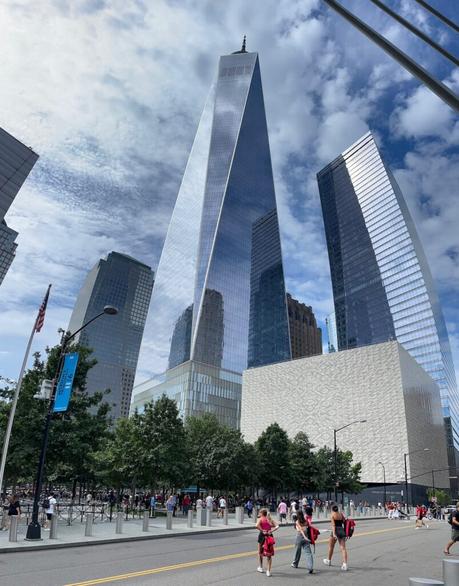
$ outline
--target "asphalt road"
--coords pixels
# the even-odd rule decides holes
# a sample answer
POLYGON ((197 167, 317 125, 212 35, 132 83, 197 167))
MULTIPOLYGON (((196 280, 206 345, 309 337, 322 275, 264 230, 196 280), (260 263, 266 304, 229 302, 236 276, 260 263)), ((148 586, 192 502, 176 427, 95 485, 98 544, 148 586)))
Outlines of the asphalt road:
MULTIPOLYGON (((190 536, 157 540, 81 547, 65 549, 0 554, 0 586, 92 586, 98 584, 118 584, 126 586, 162 585, 175 586, 202 586, 210 584, 238 586, 245 585, 256 586, 269 580, 269 584, 285 586, 308 583, 327 586, 341 585, 358 586, 407 586, 409 576, 441 578, 442 549, 448 539, 450 526, 445 523, 433 522, 429 529, 415 530, 412 522, 384 521, 358 521, 356 535, 348 542, 349 556, 349 572, 341 572, 338 550, 331 568, 324 566, 322 560, 326 554, 326 534, 322 535, 316 547, 315 562, 316 574, 309 576, 303 566, 296 570, 290 567, 293 552, 294 530, 290 527, 280 529, 276 534, 277 539, 272 578, 256 572, 256 531, 246 531, 190 536)), ((459 558, 459 543, 455 551, 459 558)))

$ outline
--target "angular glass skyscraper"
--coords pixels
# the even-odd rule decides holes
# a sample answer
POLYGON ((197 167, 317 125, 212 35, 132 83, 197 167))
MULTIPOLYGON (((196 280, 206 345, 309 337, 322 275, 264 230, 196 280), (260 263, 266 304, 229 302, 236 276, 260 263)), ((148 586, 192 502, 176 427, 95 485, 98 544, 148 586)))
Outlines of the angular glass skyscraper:
POLYGON ((0 284, 1 284, 14 258, 17 246, 15 240, 18 233, 8 227, 4 219, 5 215, 10 207, 19 190, 38 159, 38 155, 34 151, 27 147, 1 128, 0 129, 0 284))
POLYGON ((111 415, 115 418, 128 415, 140 347, 152 292, 154 274, 150 267, 128 256, 112 251, 105 260, 101 259, 88 274, 83 286, 79 293, 69 324, 69 331, 73 332, 80 328, 84 323, 102 311, 105 305, 113 305, 119 310, 117 315, 107 318, 103 317, 87 327, 79 336, 79 342, 93 349, 93 357, 97 359, 97 363, 88 373, 86 390, 90 393, 110 389, 111 393, 107 396, 107 400, 112 406, 111 415))
POLYGON ((450 464, 454 465, 454 447, 459 450, 459 398, 447 329, 433 281, 420 240, 403 196, 390 170, 386 167, 371 133, 367 133, 317 174, 327 241, 333 289, 339 350, 397 339, 439 385, 446 425, 450 464))
MULTIPOLYGON (((241 373, 249 364, 264 364, 291 358, 283 271, 273 177, 258 54, 246 52, 244 45, 242 50, 220 58, 217 77, 205 106, 179 192, 160 260, 147 327, 150 343, 145 345, 143 363, 150 365, 151 374, 157 375, 188 360, 214 367, 228 373, 241 373), (251 332, 249 353, 249 322, 251 332), (269 323, 264 317, 270 313, 269 323)), ((216 391, 215 397, 208 396, 208 410, 215 412, 225 422, 234 424, 238 418, 236 411, 220 410, 222 396, 216 391)), ((181 404, 196 404, 192 397, 181 404)), ((184 392, 193 393, 198 390, 184 387, 184 392)), ((207 402, 199 400, 200 408, 207 402)))

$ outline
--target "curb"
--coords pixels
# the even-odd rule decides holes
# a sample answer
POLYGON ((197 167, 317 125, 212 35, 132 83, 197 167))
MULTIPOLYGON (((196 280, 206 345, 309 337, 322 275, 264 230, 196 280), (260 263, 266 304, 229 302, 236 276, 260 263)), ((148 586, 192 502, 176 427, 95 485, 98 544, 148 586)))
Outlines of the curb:
MULTIPOLYGON (((10 547, 0 547, 0 554, 36 551, 67 548, 92 546, 131 542, 173 538, 190 537, 196 535, 201 535, 251 530, 255 530, 255 525, 242 526, 208 530, 193 531, 192 533, 184 531, 177 533, 154 535, 141 535, 137 536, 101 539, 95 539, 94 541, 55 543, 49 543, 38 545, 29 545, 10 547)), ((358 518, 355 521, 369 521, 386 519, 386 516, 374 516, 376 517, 358 518)), ((329 519, 320 520, 314 521, 314 525, 328 523, 329 519)), ((287 523, 282 526, 293 526, 293 523, 287 523)))

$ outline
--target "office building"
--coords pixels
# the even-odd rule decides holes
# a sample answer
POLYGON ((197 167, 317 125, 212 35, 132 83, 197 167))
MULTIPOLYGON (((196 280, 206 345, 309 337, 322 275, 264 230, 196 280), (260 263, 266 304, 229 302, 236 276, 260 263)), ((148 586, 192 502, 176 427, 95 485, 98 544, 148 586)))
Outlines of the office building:
POLYGON ((417 497, 425 498, 425 490, 432 482, 432 470, 442 470, 435 473, 435 483, 438 488, 448 488, 447 455, 440 396, 437 384, 397 341, 383 343, 246 370, 243 375, 241 430, 246 440, 253 443, 269 425, 276 422, 293 438, 299 431, 305 431, 313 445, 319 448, 325 445, 333 449, 334 430, 353 422, 367 420, 337 432, 337 445, 339 449, 352 451, 353 461, 362 463, 361 481, 366 484, 384 483, 383 469, 378 463, 384 463, 387 484, 403 483, 405 477, 404 454, 410 454, 407 458, 407 473, 417 497))
POLYGON ((451 469, 456 469, 455 453, 459 448, 459 398, 447 330, 435 287, 420 240, 403 196, 391 172, 385 164, 371 133, 367 133, 317 174, 328 248, 334 298, 339 350, 396 339, 439 385, 442 400, 451 469))
POLYGON ((14 259, 16 251, 17 245, 15 241, 18 234, 17 232, 8 227, 4 218, 18 192, 38 159, 38 155, 0 127, 0 284, 1 284, 14 259))
POLYGON ((338 349, 337 333, 336 324, 336 317, 334 312, 327 316, 325 320, 326 324, 327 334, 327 346, 328 352, 336 352, 338 349))
POLYGON ((312 356, 322 354, 322 333, 321 329, 317 327, 316 319, 311 307, 304 304, 293 298, 287 292, 287 301, 292 358, 298 358, 312 356))
MULTIPOLYGON (((237 400, 231 408, 223 400, 222 392, 228 373, 236 373, 239 378, 248 364, 263 364, 291 358, 284 281, 276 203, 258 54, 246 52, 245 43, 241 51, 220 57, 217 75, 202 115, 180 188, 161 256, 147 325, 149 338, 153 340, 153 352, 146 348, 142 362, 150 368, 154 381, 168 370, 189 361, 222 371, 221 383, 215 384, 215 393, 208 392, 206 408, 237 427, 239 418, 232 415, 238 410, 237 400)), ((205 401, 195 398, 193 387, 185 381, 181 403, 193 406, 192 413, 202 412, 205 401)), ((217 381, 220 377, 212 375, 212 381, 217 381)))
POLYGON ((113 305, 119 310, 116 316, 102 317, 84 329, 77 339, 84 345, 92 349, 97 363, 88 373, 87 382, 87 390, 91 395, 95 392, 110 389, 110 393, 106 399, 112 406, 111 414, 113 418, 128 416, 140 347, 149 306, 154 279, 154 274, 150 267, 128 256, 112 251, 105 259, 101 259, 89 273, 79 294, 70 320, 69 331, 74 332, 93 317, 103 311, 105 305, 113 305))

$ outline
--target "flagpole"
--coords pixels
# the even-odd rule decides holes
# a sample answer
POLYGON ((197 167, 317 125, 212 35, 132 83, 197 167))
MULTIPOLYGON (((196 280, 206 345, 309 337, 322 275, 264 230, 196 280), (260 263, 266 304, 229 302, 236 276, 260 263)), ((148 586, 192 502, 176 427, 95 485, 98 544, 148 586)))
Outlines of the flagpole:
MULTIPOLYGON (((16 408, 24 374, 27 364, 33 339, 37 328, 38 316, 30 335, 20 372, 13 398, 6 431, 3 443, 0 470, 0 495, 2 495, 3 482, 8 450, 15 414, 16 408)), ((48 286, 47 296, 48 296, 51 285, 48 286)))

